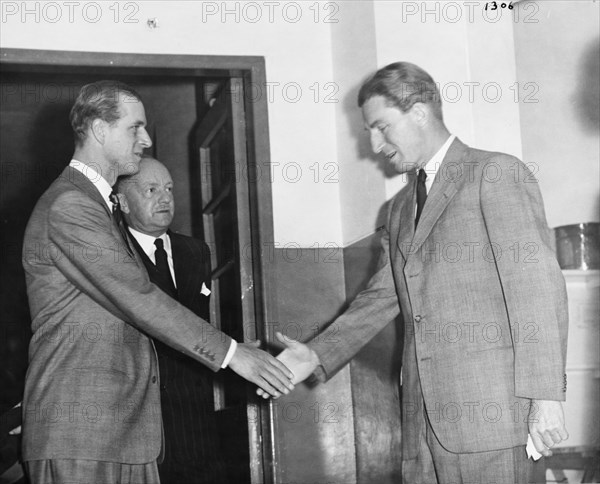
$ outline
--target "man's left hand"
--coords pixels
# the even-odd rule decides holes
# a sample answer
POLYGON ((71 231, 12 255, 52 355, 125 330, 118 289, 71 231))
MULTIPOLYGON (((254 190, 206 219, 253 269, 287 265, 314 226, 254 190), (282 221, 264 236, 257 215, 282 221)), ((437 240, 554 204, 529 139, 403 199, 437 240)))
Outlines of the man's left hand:
POLYGON ((551 448, 568 438, 568 434, 565 426, 562 405, 560 401, 546 400, 536 400, 532 400, 529 416, 529 432, 535 447, 543 456, 548 457, 552 455, 551 448))

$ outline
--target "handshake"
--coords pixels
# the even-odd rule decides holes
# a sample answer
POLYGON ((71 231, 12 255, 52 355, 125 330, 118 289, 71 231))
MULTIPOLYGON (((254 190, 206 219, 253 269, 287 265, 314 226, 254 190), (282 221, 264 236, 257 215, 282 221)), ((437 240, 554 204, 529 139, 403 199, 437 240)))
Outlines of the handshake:
MULTIPOLYGON (((314 351, 304 344, 290 338, 287 338, 277 331, 276 338, 287 347, 276 357, 276 358, 288 368, 292 373, 292 377, 291 381, 294 385, 303 381, 311 375, 320 363, 318 356, 314 351)), ((255 392, 264 398, 269 398, 269 394, 259 387, 255 392)))
POLYGON ((276 338, 287 347, 275 358, 268 353, 260 349, 260 340, 252 343, 238 343, 228 367, 240 376, 257 385, 257 394, 266 399, 270 397, 277 398, 282 394, 287 394, 294 389, 294 385, 306 379, 316 368, 320 363, 317 354, 307 346, 295 340, 285 337, 277 331, 276 338))

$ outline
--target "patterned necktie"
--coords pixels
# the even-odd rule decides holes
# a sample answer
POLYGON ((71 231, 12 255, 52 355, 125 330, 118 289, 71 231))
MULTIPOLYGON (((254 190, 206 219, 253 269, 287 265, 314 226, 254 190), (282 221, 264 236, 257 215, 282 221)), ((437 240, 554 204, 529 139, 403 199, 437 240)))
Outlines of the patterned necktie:
POLYGON ((417 182, 417 189, 416 187, 417 195, 417 208, 415 220, 415 229, 416 229, 425 203, 427 198, 427 191, 425 182, 427 177, 427 175, 424 169, 420 169, 418 173, 417 182))
POLYGON ((168 282, 171 288, 175 291, 175 288, 168 263, 167 254, 164 248, 164 243, 161 238, 157 238, 154 242, 156 248, 154 253, 156 269, 163 278, 164 280, 168 282))
POLYGON ((110 196, 110 200, 113 205, 112 210, 112 214, 113 218, 116 223, 121 234, 127 250, 133 256, 133 250, 129 243, 127 232, 128 232, 125 224, 123 214, 120 207, 120 203, 118 198, 114 192, 110 196))

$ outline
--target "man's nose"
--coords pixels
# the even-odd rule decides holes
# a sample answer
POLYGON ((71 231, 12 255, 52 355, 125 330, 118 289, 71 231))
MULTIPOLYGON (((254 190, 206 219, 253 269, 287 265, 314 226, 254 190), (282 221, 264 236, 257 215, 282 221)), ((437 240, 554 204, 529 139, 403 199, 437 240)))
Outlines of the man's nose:
POLYGON ((152 146, 152 142, 145 128, 142 127, 139 131, 139 143, 145 148, 149 148, 152 146))
POLYGON ((378 131, 374 130, 370 132, 370 140, 372 151, 377 154, 381 152, 383 148, 384 142, 383 136, 382 136, 378 131))
POLYGON ((173 197, 172 193, 171 191, 163 190, 160 192, 159 201, 159 202, 164 203, 169 203, 172 201, 173 197))

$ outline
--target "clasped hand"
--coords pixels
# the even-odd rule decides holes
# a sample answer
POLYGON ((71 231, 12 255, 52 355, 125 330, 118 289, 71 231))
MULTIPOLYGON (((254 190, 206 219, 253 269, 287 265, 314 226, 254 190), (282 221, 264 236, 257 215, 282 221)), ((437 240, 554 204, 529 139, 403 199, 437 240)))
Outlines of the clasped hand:
POLYGON ((568 433, 565 426, 562 406, 560 401, 544 400, 532 400, 529 415, 529 431, 534 445, 539 452, 546 457, 552 456, 551 448, 568 438, 568 433))
POLYGON ((238 343, 236 350, 228 366, 239 375, 249 381, 255 384, 265 393, 266 397, 272 396, 277 399, 282 393, 286 394, 294 388, 292 381, 293 373, 280 361, 264 351, 259 349, 260 341, 245 344, 238 343))
MULTIPOLYGON (((303 381, 311 375, 320 363, 318 357, 315 352, 306 345, 290 338, 285 337, 277 331, 276 335, 277 339, 287 347, 277 356, 277 360, 281 361, 292 373, 291 383, 295 384, 303 381)), ((255 392, 264 398, 269 398, 270 394, 263 389, 259 387, 255 392)), ((279 395, 271 395, 277 398, 279 395)))

